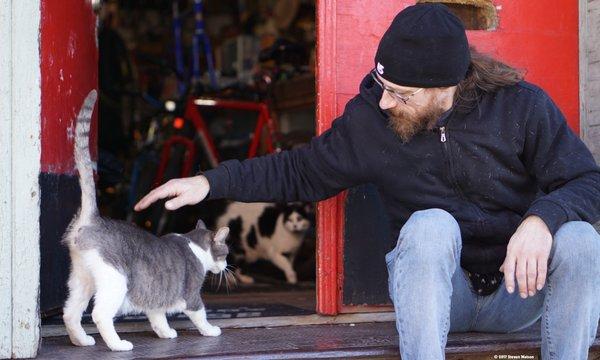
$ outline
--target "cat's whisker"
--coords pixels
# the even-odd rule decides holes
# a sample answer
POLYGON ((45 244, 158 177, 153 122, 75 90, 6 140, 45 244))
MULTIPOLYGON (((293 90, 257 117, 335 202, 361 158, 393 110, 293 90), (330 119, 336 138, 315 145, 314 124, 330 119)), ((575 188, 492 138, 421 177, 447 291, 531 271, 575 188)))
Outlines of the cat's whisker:
POLYGON ((233 280, 233 286, 237 287, 239 285, 237 279, 237 278, 233 272, 231 271, 230 270, 229 277, 230 275, 232 282, 233 280))
MULTIPOLYGON (((232 280, 233 286, 237 286, 237 280, 234 274, 229 269, 225 269, 226 271, 226 275, 225 273, 226 279, 226 283, 228 286, 230 280, 231 282, 232 280)), ((228 289, 229 291, 229 286, 228 289)))
POLYGON ((222 274, 224 273, 220 272, 219 275, 219 280, 217 290, 217 292, 220 288, 222 280, 222 274))
POLYGON ((229 272, 230 276, 233 281, 235 286, 237 286, 238 285, 237 278, 234 273, 234 272, 230 270, 229 272))
POLYGON ((227 292, 228 290, 228 280, 227 273, 224 271, 222 271, 223 276, 224 278, 224 282, 226 290, 227 292))
POLYGON ((229 279, 231 280, 232 284, 232 288, 235 287, 237 287, 238 283, 237 285, 237 280, 235 276, 230 272, 229 273, 229 279))

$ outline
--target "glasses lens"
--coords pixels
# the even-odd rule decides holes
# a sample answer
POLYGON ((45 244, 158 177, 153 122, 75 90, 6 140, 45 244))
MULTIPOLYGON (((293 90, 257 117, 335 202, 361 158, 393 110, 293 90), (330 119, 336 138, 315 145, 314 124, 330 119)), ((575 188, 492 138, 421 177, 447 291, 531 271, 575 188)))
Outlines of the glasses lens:
POLYGON ((404 96, 400 95, 396 92, 386 87, 379 79, 376 73, 375 69, 371 70, 371 75, 375 82, 385 91, 389 93, 392 97, 398 101, 402 101, 405 105, 406 104, 412 94, 409 96, 404 96))

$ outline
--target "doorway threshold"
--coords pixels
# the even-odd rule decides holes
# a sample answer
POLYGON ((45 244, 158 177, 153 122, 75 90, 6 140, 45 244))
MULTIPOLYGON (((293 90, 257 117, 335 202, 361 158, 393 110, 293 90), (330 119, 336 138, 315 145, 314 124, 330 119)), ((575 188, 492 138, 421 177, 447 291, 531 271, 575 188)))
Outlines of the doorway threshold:
MULTIPOLYGON (((377 312, 373 313, 342 314, 335 316, 325 316, 317 314, 294 316, 283 316, 227 319, 220 319, 210 320, 211 324, 218 326, 224 329, 261 328, 269 328, 289 326, 323 325, 347 324, 352 327, 354 324, 367 323, 390 322, 395 321, 395 317, 393 312, 377 312)), ((152 329, 148 321, 115 323, 115 327, 118 333, 152 332, 152 329)), ((67 335, 64 325, 43 325, 41 331, 42 337, 54 337, 67 335)), ((176 330, 191 331, 195 330, 194 325, 188 320, 169 321, 170 326, 176 330)), ((98 334, 95 324, 84 324, 83 326, 87 334, 98 334)))

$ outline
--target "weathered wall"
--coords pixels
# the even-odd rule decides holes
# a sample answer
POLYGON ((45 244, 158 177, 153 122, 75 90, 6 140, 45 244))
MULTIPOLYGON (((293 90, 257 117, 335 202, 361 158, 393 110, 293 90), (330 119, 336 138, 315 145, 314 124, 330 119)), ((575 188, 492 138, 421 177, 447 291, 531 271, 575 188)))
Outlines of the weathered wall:
POLYGON ((591 150, 595 157, 597 162, 600 160, 600 0, 580 0, 580 26, 581 30, 580 35, 580 66, 581 72, 580 76, 581 84, 581 119, 582 137, 591 150))
POLYGON ((18 1, 0 0, 0 358, 11 357, 35 357, 39 343, 40 326, 38 309, 39 273, 40 256, 38 247, 39 231, 39 202, 40 194, 38 180, 40 165, 40 92, 39 33, 40 5, 38 0, 18 1))
MULTIPOLYGON (((581 136, 595 157, 596 161, 600 163, 600 0, 579 0, 580 44, 580 92, 581 136)), ((595 228, 600 232, 600 222, 595 224, 595 228)))

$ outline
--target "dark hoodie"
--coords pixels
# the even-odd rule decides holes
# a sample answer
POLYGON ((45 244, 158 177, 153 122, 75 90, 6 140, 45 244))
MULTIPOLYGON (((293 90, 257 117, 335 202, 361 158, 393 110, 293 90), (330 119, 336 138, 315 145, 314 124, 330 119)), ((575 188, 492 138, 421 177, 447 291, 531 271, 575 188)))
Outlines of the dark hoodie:
POLYGON ((360 93, 347 103, 344 113, 332 123, 332 127, 302 148, 243 161, 225 161, 218 167, 205 173, 210 185, 209 198, 227 198, 243 201, 316 201, 328 198, 347 188, 369 182, 376 186, 390 218, 393 238, 388 240, 390 249, 394 247, 401 228, 414 211, 432 208, 444 209, 454 216, 460 227, 463 244, 461 266, 471 272, 486 273, 497 271, 505 257, 507 243, 521 221, 529 215, 541 216, 553 235, 566 221, 582 220, 593 223, 600 219, 600 171, 588 149, 569 128, 561 112, 544 91, 526 81, 502 88, 496 92, 483 94, 476 106, 469 112, 449 111, 438 121, 439 127, 431 131, 422 131, 405 144, 388 126, 387 116, 378 107, 381 90, 368 75, 361 83, 360 93))

